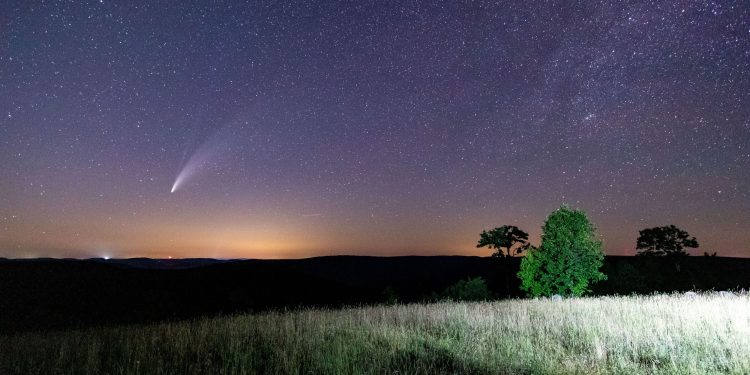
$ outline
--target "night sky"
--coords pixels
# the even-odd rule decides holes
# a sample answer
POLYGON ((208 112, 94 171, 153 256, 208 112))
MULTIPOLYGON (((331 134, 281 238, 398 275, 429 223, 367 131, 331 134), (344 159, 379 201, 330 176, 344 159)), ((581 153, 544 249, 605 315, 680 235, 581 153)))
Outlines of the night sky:
POLYGON ((414 2, 360 1, 205 3, 186 1, 103 1, 77 2, 3 1, 0 7, 0 257, 150 257, 291 258, 336 254, 398 255, 491 254, 489 249, 475 249, 480 231, 507 223, 528 231, 536 245, 545 216, 563 203, 586 211, 599 230, 607 254, 634 254, 638 229, 674 224, 696 236, 701 246, 693 255, 715 251, 724 256, 750 256, 750 2, 600 2, 414 2))

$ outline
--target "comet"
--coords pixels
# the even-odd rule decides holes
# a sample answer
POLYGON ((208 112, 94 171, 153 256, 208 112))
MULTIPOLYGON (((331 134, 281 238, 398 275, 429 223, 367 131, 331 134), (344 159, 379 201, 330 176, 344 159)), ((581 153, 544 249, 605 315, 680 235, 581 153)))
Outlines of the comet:
POLYGON ((182 180, 181 175, 178 175, 170 191, 170 193, 174 193, 176 191, 180 184, 181 180, 182 180))
POLYGON ((213 168, 217 168, 218 162, 222 156, 227 155, 231 148, 227 136, 229 133, 224 129, 218 132, 198 147, 179 171, 171 188, 170 193, 174 193, 180 189, 191 180, 202 173, 213 168))

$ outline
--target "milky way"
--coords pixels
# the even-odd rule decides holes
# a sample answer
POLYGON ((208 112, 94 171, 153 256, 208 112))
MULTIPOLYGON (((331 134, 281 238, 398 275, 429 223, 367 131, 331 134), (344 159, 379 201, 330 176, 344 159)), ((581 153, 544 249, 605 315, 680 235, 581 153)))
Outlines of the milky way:
POLYGON ((490 254, 474 247, 481 230, 505 224, 521 226, 536 243, 545 215, 563 203, 586 210, 593 220, 609 254, 633 254, 638 229, 673 223, 697 237, 702 247, 693 254, 716 251, 721 255, 750 257, 750 5, 747 1, 603 2, 386 2, 382 1, 282 3, 273 1, 234 2, 223 6, 199 2, 51 2, 3 1, 0 14, 0 256, 95 256, 105 251, 113 256, 297 257, 327 254, 490 254), (183 167, 185 152, 230 125, 233 150, 217 168, 206 168, 204 178, 171 195, 176 171, 183 167))

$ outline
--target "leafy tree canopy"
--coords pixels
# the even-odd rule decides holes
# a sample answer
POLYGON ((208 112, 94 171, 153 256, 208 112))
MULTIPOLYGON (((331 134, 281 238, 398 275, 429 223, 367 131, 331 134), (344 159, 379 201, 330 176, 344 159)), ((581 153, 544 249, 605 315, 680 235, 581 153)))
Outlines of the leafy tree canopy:
POLYGON ((579 296, 590 290, 589 285, 606 279, 606 275, 599 271, 603 263, 604 257, 602 250, 602 243, 596 238, 595 229, 583 211, 577 210, 572 210, 565 206, 561 207, 550 214, 544 223, 540 248, 532 248, 521 262, 521 266, 518 275, 521 280, 521 289, 533 296, 549 296, 557 294, 565 296, 579 296))
POLYGON ((515 226, 502 225, 489 231, 482 231, 480 238, 476 248, 487 247, 498 250, 492 255, 496 257, 510 257, 521 253, 527 248, 528 234, 522 230, 515 226))
POLYGON ((687 232, 673 225, 665 226, 644 229, 639 232, 639 236, 637 240, 637 255, 644 256, 685 256, 689 255, 683 248, 696 248, 699 246, 695 237, 691 237, 687 232))

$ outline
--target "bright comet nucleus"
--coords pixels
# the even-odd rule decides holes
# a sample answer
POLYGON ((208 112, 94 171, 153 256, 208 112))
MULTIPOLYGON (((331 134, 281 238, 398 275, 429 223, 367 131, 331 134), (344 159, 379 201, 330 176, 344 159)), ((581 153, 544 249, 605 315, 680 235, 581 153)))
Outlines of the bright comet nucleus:
POLYGON ((181 175, 178 175, 176 178, 175 182, 174 182, 172 187, 170 193, 174 193, 177 189, 178 188, 180 183, 182 179, 181 180, 181 175))

